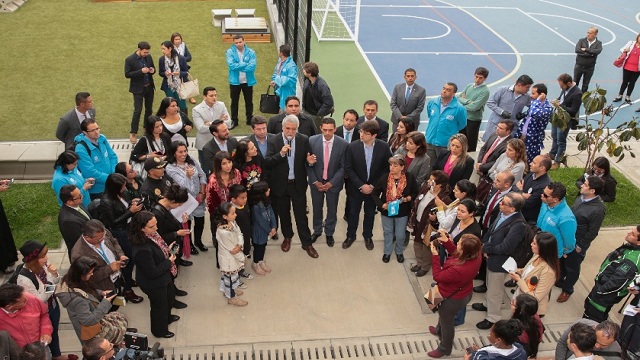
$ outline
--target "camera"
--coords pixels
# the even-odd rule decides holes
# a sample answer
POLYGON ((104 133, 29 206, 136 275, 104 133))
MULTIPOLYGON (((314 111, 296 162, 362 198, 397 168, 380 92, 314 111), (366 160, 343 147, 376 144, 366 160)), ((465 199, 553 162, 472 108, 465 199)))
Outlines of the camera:
POLYGON ((120 349, 115 356, 115 360, 149 360, 164 359, 164 349, 161 347, 159 342, 156 342, 151 349, 148 346, 148 340, 146 335, 138 333, 127 332, 125 335, 125 348, 120 349))

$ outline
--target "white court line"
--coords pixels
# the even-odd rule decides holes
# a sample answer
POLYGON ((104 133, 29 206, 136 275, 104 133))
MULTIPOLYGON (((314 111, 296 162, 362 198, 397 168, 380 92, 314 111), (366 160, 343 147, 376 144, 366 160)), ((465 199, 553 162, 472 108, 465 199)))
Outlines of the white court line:
POLYGON ((553 5, 564 8, 574 10, 574 11, 590 15, 597 18, 610 22, 630 31, 635 36, 638 32, 620 23, 604 17, 599 15, 576 8, 546 0, 538 0, 541 2, 547 3, 553 5))
POLYGON ((604 26, 600 24, 596 24, 592 22, 586 20, 578 19, 578 18, 559 15, 539 13, 528 13, 531 15, 535 15, 553 17, 571 20, 578 22, 581 22, 589 25, 589 27, 594 26, 600 29, 600 30, 604 30, 610 33, 612 39, 609 42, 601 44, 604 45, 602 46, 609 45, 614 42, 617 38, 615 33, 607 27, 604 26))
POLYGON ((640 13, 638 13, 635 18, 638 23, 640 23, 640 13))
MULTIPOLYGON (((462 6, 464 7, 456 6, 449 6, 427 5, 359 5, 360 8, 387 8, 385 9, 394 8, 430 8, 453 9, 462 9, 460 8, 469 9, 477 9, 500 10, 515 10, 519 8, 513 7, 509 7, 487 6, 462 6)), ((358 7, 358 5, 345 5, 341 4, 340 7, 346 7, 344 8, 353 7, 358 7)))
POLYGON ((429 40, 441 38, 446 36, 451 33, 451 28, 446 24, 440 21, 434 19, 416 16, 412 15, 390 14, 383 14, 382 17, 398 17, 411 18, 425 20, 434 22, 443 26, 446 28, 446 32, 443 34, 437 36, 417 38, 412 38, 404 37, 400 39, 404 40, 429 40))
POLYGON ((514 55, 537 56, 575 56, 575 53, 527 53, 499 52, 457 52, 435 51, 370 51, 366 51, 367 54, 406 54, 410 55, 414 54, 425 55, 468 55, 477 56, 500 55, 514 55))
POLYGON ((549 30, 550 31, 567 42, 572 45, 575 45, 575 43, 558 32, 546 24, 527 13, 520 9, 518 9, 519 12, 533 20, 549 30))

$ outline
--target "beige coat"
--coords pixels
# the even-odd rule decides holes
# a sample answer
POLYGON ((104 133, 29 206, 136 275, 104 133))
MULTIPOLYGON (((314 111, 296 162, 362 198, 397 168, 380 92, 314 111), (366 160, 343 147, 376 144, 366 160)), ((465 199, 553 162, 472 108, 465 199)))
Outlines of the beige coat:
MULTIPOLYGON (((549 298, 549 294, 556 280, 556 275, 554 270, 544 261, 540 261, 538 265, 533 268, 525 277, 520 279, 517 283, 519 289, 518 293, 526 293, 534 296, 538 301, 539 306, 538 311, 538 315, 542 316, 542 315, 546 314, 549 298), (534 276, 537 277, 539 281, 536 287, 533 291, 529 291, 528 280, 534 276)), ((539 255, 534 255, 525 267, 525 268, 538 259, 539 255)))

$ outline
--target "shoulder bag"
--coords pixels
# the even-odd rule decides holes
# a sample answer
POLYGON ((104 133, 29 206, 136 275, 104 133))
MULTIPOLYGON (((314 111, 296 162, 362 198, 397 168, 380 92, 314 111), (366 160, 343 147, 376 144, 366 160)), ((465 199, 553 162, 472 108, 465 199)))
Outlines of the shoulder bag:
POLYGON ((266 93, 261 95, 260 100, 260 112, 270 114, 279 114, 279 106, 280 101, 279 96, 274 93, 269 95, 271 88, 270 84, 266 93))

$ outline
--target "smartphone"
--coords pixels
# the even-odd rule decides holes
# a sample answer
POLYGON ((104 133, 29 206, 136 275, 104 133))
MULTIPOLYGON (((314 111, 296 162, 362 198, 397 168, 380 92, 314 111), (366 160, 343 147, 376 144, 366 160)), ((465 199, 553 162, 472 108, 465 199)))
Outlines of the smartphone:
POLYGON ((175 255, 179 252, 180 247, 179 244, 175 243, 174 244, 170 249, 169 252, 170 254, 175 255))
POLYGON ((474 350, 473 347, 469 347, 465 349, 466 354, 472 354, 474 350))
POLYGON ((108 298, 113 296, 117 294, 117 291, 115 290, 113 290, 107 294, 106 295, 105 297, 108 298))
POLYGON ((128 265, 129 261, 129 259, 123 259, 125 260, 121 260, 122 266, 125 267, 128 265))
POLYGON ((8 183, 7 185, 9 185, 13 184, 15 180, 13 179, 15 178, 11 178, 8 183))
POLYGON ((46 285, 45 288, 45 293, 50 294, 55 292, 56 286, 54 285, 46 285))

